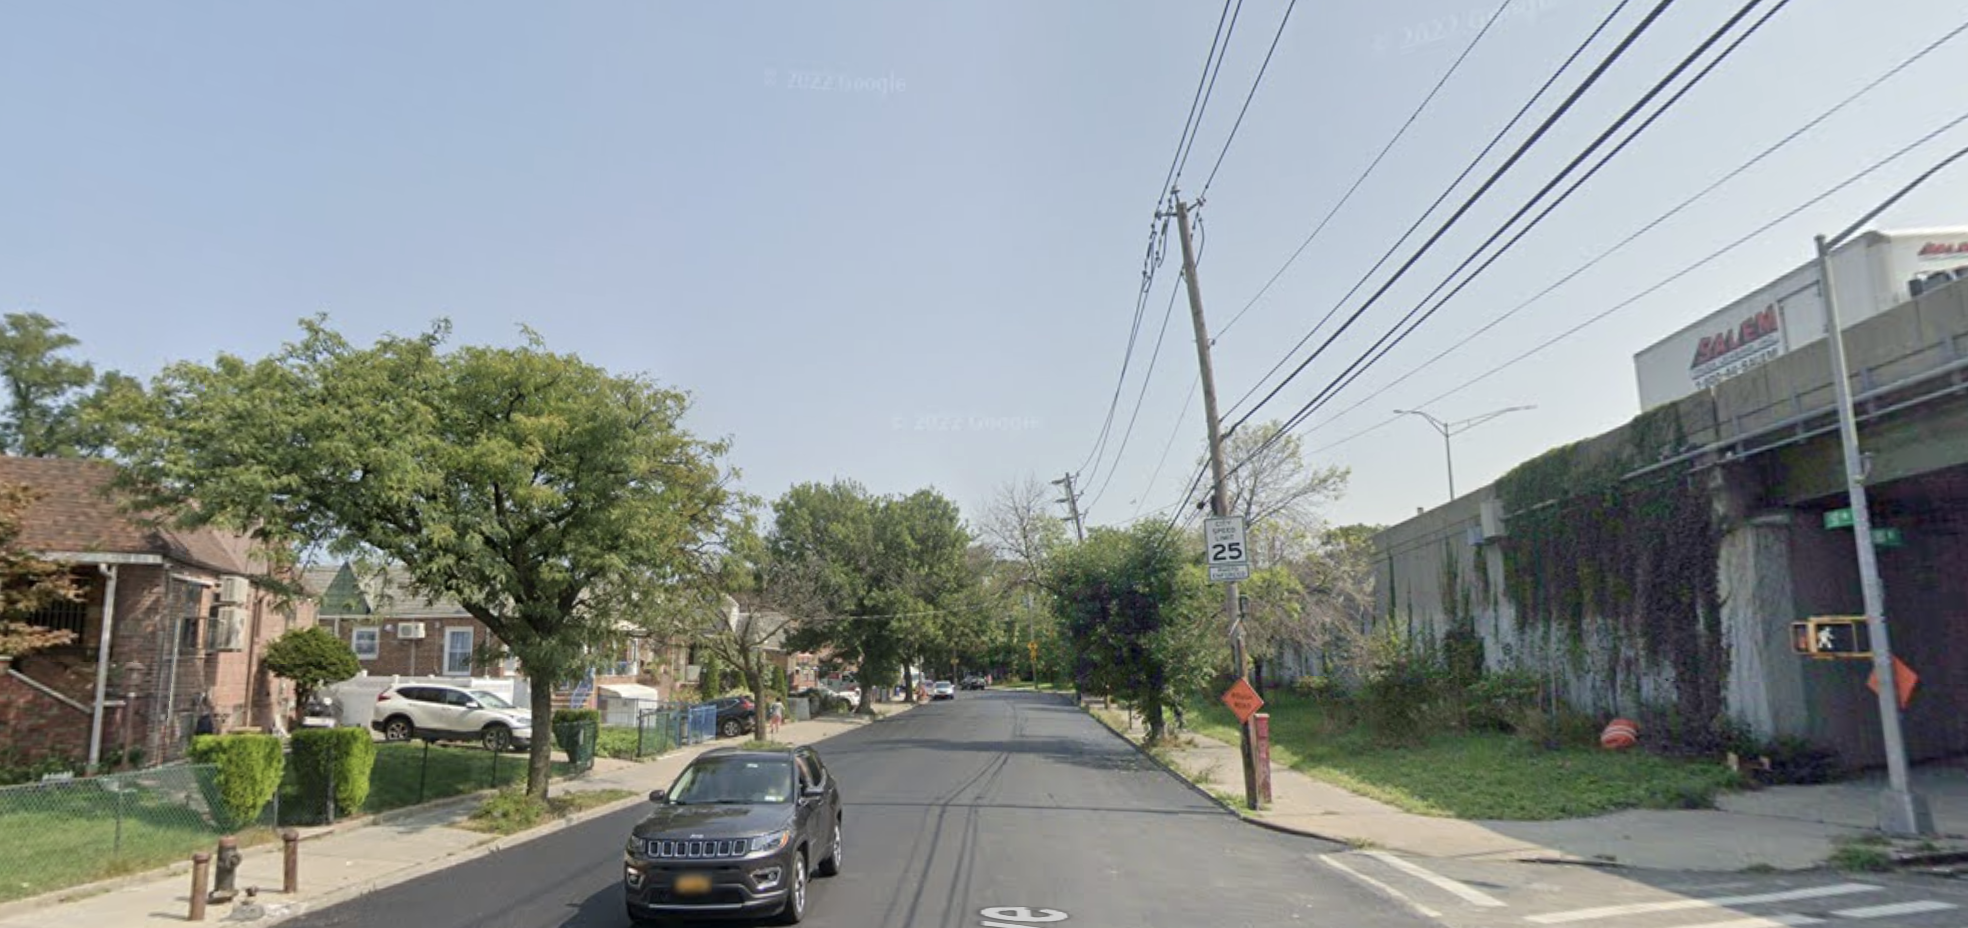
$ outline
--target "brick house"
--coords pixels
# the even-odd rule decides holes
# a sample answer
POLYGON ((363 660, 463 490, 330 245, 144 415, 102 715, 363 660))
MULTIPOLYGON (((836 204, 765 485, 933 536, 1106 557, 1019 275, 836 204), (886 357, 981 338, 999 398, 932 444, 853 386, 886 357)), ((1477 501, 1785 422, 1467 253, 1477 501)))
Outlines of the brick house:
POLYGON ((182 531, 149 527, 122 512, 109 487, 116 467, 99 460, 0 457, 0 483, 27 485, 40 495, 22 516, 20 548, 70 566, 83 596, 19 618, 28 624, 77 633, 72 644, 0 661, 0 763, 56 758, 94 767, 164 763, 181 758, 196 730, 281 730, 292 711, 291 687, 260 668, 265 645, 288 630, 314 623, 312 603, 282 599, 254 581, 272 569, 250 538, 211 530, 182 531))
MULTIPOLYGON (((486 660, 503 649, 490 629, 455 602, 423 597, 410 590, 407 575, 399 566, 375 571, 346 564, 308 568, 304 582, 319 604, 318 622, 350 646, 364 672, 373 677, 442 677, 506 679, 520 676, 517 661, 511 658, 486 660)), ((683 673, 679 649, 667 649, 654 642, 626 636, 617 649, 597 656, 594 676, 586 685, 564 686, 556 690, 555 706, 567 709, 578 696, 580 708, 595 708, 602 696, 655 700, 672 696, 672 681, 683 673)))
POLYGON ((363 670, 372 676, 440 677, 510 677, 517 667, 511 660, 482 660, 488 650, 497 650, 498 644, 488 628, 454 601, 429 599, 411 591, 405 572, 396 566, 381 570, 358 570, 353 564, 307 568, 303 582, 318 602, 318 622, 350 646, 363 670))

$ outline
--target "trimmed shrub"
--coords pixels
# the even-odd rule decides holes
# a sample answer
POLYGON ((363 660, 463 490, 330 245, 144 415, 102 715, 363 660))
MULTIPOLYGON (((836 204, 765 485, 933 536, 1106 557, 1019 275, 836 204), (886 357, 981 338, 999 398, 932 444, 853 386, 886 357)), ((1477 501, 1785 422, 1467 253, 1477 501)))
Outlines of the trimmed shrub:
POLYGON ((293 761, 303 810, 326 810, 331 779, 333 784, 335 808, 338 815, 349 815, 358 812, 370 793, 370 779, 376 757, 376 746, 369 731, 361 728, 311 728, 297 731, 292 735, 293 761))
POLYGON ((220 824, 227 830, 233 830, 255 822, 278 789, 282 777, 285 761, 282 744, 276 736, 256 733, 238 733, 222 735, 204 735, 193 738, 190 755, 196 763, 217 765, 218 769, 212 795, 207 795, 215 814, 223 813, 220 824))
POLYGON ((721 696, 724 690, 723 669, 720 661, 713 655, 706 655, 700 666, 699 688, 700 696, 703 701, 711 701, 721 696))
POLYGON ((784 667, 775 664, 772 668, 770 687, 775 694, 783 694, 788 692, 788 678, 784 667))

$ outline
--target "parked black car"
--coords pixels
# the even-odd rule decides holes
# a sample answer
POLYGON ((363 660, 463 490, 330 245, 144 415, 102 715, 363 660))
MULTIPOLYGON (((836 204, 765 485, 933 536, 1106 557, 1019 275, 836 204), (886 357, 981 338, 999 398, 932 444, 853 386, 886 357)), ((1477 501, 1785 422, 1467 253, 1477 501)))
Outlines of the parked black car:
POLYGON ((979 691, 986 689, 986 685, 982 677, 973 675, 963 678, 960 684, 960 688, 968 691, 972 690, 979 691))
POLYGON ((834 876, 843 862, 841 797, 833 776, 812 747, 772 750, 713 749, 697 757, 667 790, 656 790, 649 795, 656 808, 632 830, 624 856, 624 887, 627 913, 631 921, 643 925, 662 918, 751 917, 774 914, 778 924, 798 924, 806 912, 808 875, 834 876))
POLYGON ((752 732, 756 726, 756 705, 749 697, 740 696, 721 698, 712 702, 716 707, 716 730, 721 737, 733 737, 752 732))

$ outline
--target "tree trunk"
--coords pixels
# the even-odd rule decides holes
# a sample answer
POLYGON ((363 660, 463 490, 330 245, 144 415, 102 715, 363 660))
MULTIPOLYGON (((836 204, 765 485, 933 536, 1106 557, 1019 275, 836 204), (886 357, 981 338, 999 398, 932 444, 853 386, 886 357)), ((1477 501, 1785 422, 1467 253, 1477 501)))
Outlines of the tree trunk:
POLYGON ((853 714, 875 717, 877 714, 873 707, 875 690, 865 681, 856 681, 860 694, 860 699, 853 714))
POLYGON ((1142 705, 1144 719, 1148 728, 1147 742, 1151 744, 1159 743, 1164 736, 1165 726, 1164 709, 1160 698, 1151 698, 1142 705))
POLYGON ((753 739, 758 740, 767 740, 768 732, 768 712, 767 695, 763 686, 763 662, 761 656, 755 655, 747 663, 747 681, 753 695, 754 704, 754 724, 753 739))
POLYGON ((526 794, 543 800, 547 798, 551 769, 553 701, 553 685, 549 680, 528 676, 534 737, 530 741, 526 794))

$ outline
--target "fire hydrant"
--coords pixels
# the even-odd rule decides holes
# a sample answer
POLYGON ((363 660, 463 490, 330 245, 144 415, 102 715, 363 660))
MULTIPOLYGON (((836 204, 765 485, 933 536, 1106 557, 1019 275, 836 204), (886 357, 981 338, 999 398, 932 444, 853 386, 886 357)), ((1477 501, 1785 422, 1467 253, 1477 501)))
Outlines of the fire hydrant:
POLYGON ((223 904, 231 902, 237 893, 235 885, 237 871, 242 859, 235 837, 227 836, 220 839, 215 860, 215 875, 213 888, 207 897, 210 904, 223 904))

